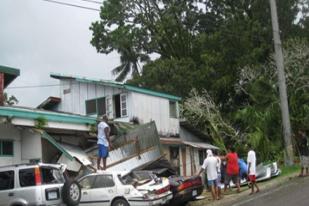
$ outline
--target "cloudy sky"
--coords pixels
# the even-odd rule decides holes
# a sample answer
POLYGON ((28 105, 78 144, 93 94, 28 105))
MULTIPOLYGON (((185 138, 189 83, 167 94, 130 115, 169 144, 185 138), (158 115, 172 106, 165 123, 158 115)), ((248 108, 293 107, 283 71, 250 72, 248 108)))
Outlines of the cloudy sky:
MULTIPOLYGON (((25 86, 51 85, 58 84, 58 81, 49 77, 50 72, 105 79, 112 79, 111 69, 120 63, 117 53, 113 53, 109 55, 99 54, 96 52, 95 48, 90 45, 91 35, 89 28, 91 22, 99 19, 99 12, 95 11, 61 5, 40 0, 0 0, 0 65, 3 65, 20 69, 21 74, 5 91, 17 97, 21 106, 36 106, 49 96, 59 96, 58 86, 47 87, 19 88, 25 86)), ((100 5, 80 0, 56 0, 59 1, 99 9, 100 5)))

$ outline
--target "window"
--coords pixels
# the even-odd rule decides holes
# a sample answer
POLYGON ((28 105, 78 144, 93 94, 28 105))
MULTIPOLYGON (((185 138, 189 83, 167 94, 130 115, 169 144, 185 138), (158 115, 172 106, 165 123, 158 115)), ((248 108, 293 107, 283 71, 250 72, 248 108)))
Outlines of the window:
POLYGON ((3 190, 13 189, 14 187, 14 171, 3 171, 5 172, 0 172, 0 191, 3 190))
POLYGON ((128 115, 127 110, 127 94, 117 94, 119 95, 114 95, 114 100, 115 116, 117 118, 124 117, 128 115))
POLYGON ((98 98, 97 101, 97 114, 100 115, 106 114, 106 102, 105 97, 101 98, 98 98))
POLYGON ((86 112, 87 116, 89 114, 96 114, 96 101, 95 99, 93 100, 87 100, 86 103, 86 112))
POLYGON ((86 100, 86 114, 89 115, 94 114, 101 115, 106 114, 106 102, 105 97, 103 97, 99 98, 90 100, 86 100))
POLYGON ((36 185, 35 180, 35 169, 33 168, 29 168, 31 169, 22 169, 19 171, 19 175, 20 185, 22 187, 34 186, 36 185))
POLYGON ((80 186, 85 189, 91 189, 92 187, 96 176, 90 176, 86 177, 79 182, 80 186))
POLYGON ((111 187, 115 186, 115 183, 114 183, 112 175, 98 175, 95 180, 93 188, 104 188, 111 187))
POLYGON ((42 167, 40 171, 41 171, 42 180, 42 184, 48 184, 63 183, 65 182, 64 178, 60 170, 53 168, 42 167))
POLYGON ((170 114, 170 118, 177 118, 177 109, 176 104, 177 106, 176 102, 172 101, 169 101, 169 108, 170 114))
POLYGON ((13 141, 7 140, 0 140, 0 156, 13 156, 13 141))

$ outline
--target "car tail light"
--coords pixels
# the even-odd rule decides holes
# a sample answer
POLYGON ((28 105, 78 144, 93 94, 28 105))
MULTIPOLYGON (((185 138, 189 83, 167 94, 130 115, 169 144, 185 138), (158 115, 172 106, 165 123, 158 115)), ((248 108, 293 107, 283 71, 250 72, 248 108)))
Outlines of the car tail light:
POLYGON ((166 187, 156 190, 155 193, 157 195, 170 191, 170 185, 166 186, 166 187))
POLYGON ((201 177, 199 177, 197 178, 192 180, 188 180, 184 182, 180 185, 177 187, 178 191, 179 191, 195 186, 201 185, 202 183, 201 177))
POLYGON ((187 181, 188 182, 185 182, 178 186, 178 190, 180 191, 188 188, 193 186, 191 182, 187 181))
POLYGON ((35 172, 34 170, 35 177, 35 181, 36 185, 41 185, 42 181, 41 180, 41 175, 40 168, 39 167, 35 167, 35 172))

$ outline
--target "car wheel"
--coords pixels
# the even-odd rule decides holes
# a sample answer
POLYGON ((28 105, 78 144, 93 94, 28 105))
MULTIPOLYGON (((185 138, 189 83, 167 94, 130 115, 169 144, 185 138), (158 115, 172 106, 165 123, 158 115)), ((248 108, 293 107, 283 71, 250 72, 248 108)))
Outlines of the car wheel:
POLYGON ((79 184, 75 181, 66 181, 62 189, 62 195, 64 204, 65 203, 69 206, 75 206, 79 204, 81 197, 81 190, 79 184))
POLYGON ((128 202, 126 200, 122 199, 117 199, 113 201, 112 206, 129 206, 128 202))

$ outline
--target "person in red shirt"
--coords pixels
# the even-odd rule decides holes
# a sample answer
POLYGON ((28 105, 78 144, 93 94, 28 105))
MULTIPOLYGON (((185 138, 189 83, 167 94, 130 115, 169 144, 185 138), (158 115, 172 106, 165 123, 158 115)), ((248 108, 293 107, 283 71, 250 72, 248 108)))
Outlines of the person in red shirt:
POLYGON ((228 154, 224 157, 222 158, 225 159, 227 162, 225 179, 224 192, 226 191, 227 187, 230 183, 231 180, 237 187, 237 192, 240 192, 239 175, 238 156, 236 152, 234 147, 230 147, 228 150, 228 154))

